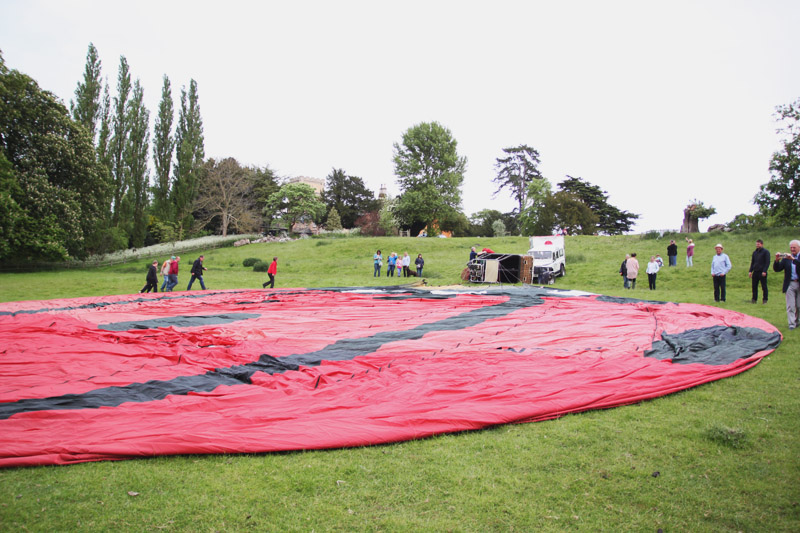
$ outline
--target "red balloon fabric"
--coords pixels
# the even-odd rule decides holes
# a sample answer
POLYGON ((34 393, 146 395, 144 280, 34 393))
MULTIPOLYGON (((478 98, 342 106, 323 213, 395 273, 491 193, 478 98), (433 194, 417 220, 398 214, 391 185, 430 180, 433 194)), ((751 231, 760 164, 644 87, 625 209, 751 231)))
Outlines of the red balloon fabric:
POLYGON ((55 464, 174 454, 215 453, 247 453, 354 446, 392 442, 507 423, 539 421, 581 411, 634 403, 733 375, 749 369, 777 347, 782 338, 776 328, 763 320, 723 309, 698 305, 634 300, 546 288, 516 288, 474 292, 436 291, 401 288, 246 290, 114 296, 0 304, 0 466, 55 464))

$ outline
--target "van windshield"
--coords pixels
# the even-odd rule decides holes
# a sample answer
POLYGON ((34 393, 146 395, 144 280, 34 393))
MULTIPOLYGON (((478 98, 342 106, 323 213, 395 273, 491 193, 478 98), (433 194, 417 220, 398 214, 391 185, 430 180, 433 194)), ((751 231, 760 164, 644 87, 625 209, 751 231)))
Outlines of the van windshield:
POLYGON ((550 251, 535 251, 534 250, 533 255, 535 259, 552 259, 552 252, 550 251))

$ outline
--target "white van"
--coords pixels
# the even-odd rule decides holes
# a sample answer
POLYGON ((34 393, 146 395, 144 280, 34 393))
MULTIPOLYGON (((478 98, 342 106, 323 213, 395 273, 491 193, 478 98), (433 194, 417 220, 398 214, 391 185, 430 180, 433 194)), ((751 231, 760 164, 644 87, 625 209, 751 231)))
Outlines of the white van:
POLYGON ((530 237, 530 249, 527 254, 533 256, 534 260, 534 276, 538 279, 542 271, 547 271, 551 279, 557 276, 564 276, 566 272, 565 263, 565 259, 564 236, 534 236, 530 237))

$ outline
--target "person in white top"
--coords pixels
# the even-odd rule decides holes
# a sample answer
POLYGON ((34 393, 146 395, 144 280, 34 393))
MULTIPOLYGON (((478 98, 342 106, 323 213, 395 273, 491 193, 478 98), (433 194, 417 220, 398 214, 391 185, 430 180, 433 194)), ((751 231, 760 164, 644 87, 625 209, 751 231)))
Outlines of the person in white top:
POLYGON ((647 265, 646 272, 648 276, 649 290, 656 290, 656 279, 660 266, 655 256, 651 256, 650 260, 647 265))
POLYGON ((409 267, 411 263, 411 259, 407 252, 404 252, 404 255, 402 259, 403 271, 404 278, 405 277, 409 277, 409 267))

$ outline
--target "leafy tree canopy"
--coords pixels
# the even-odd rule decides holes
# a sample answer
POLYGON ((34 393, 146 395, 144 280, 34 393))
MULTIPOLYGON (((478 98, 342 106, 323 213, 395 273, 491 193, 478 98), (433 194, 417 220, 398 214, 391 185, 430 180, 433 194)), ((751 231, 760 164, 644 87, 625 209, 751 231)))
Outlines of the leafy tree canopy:
POLYGON ((437 225, 442 229, 448 229, 448 225, 456 224, 461 213, 461 192, 466 166, 466 158, 458 155, 456 141, 449 130, 436 122, 421 123, 410 128, 403 134, 402 143, 394 143, 394 157, 395 171, 401 191, 395 210, 395 214, 400 222, 414 233, 426 226, 430 229, 437 225))
POLYGON ((543 211, 536 234, 543 235, 551 234, 557 228, 566 230, 568 234, 574 234, 591 235, 595 233, 598 226, 598 218, 592 210, 583 200, 569 192, 563 190, 547 197, 543 211))
POLYGON ((325 211, 325 204, 318 198, 314 189, 308 185, 299 183, 287 183, 269 197, 263 210, 264 217, 269 223, 276 218, 281 218, 285 223, 289 232, 297 222, 305 219, 312 220, 323 215, 325 211))
POLYGON ((13 233, 0 249, 0 260, 61 260, 71 256, 83 257, 87 254, 86 239, 103 228, 103 217, 108 199, 108 190, 96 161, 95 152, 87 130, 72 120, 65 106, 50 93, 41 89, 33 79, 15 70, 8 69, 0 55, 0 218, 0 233, 13 233))

